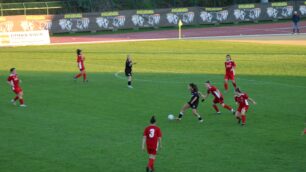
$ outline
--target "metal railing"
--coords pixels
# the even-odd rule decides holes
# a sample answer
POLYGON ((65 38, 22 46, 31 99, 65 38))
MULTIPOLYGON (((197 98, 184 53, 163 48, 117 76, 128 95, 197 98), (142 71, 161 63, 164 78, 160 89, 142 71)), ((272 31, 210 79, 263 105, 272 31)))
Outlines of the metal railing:
MULTIPOLYGON (((51 10, 55 10, 60 9, 59 12, 61 13, 65 7, 66 6, 64 2, 62 1, 55 1, 51 2, 35 2, 15 3, 0 3, 0 14, 1 16, 14 15, 19 15, 38 14, 44 14, 49 15, 51 10)), ((51 13, 55 13, 57 12, 53 12, 51 13)))
MULTIPOLYGON (((248 3, 258 3, 262 0, 57 0, 59 1, 39 2, 10 3, 0 3, 0 16, 21 15, 35 15, 42 14, 40 15, 56 14, 79 13, 110 11, 140 9, 154 9, 165 8, 188 7, 196 6, 201 7, 218 7, 227 6, 235 4, 248 3)), ((269 0, 269 2, 276 2, 285 1, 287 0, 269 0)), ((297 0, 290 0, 295 2, 299 0, 297 0)))

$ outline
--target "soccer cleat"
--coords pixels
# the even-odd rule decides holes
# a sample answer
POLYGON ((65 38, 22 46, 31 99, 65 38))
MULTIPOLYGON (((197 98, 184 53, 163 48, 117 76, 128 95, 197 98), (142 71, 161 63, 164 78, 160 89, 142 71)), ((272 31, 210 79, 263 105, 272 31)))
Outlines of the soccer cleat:
POLYGON ((202 119, 198 121, 200 122, 198 123, 203 123, 205 121, 202 119))
POLYGON ((238 118, 238 124, 241 124, 241 120, 242 119, 238 118))
POLYGON ((11 102, 13 105, 16 105, 16 101, 12 99, 11 102))
POLYGON ((21 107, 28 107, 24 104, 23 104, 21 105, 19 106, 21 107))
POLYGON ((88 83, 90 81, 86 80, 83 80, 84 83, 88 83))
POLYGON ((146 167, 146 172, 154 172, 152 168, 151 170, 149 167, 146 167))
POLYGON ((220 111, 215 113, 217 113, 217 115, 221 115, 221 112, 220 111))
POLYGON ((236 111, 232 109, 233 116, 234 115, 236 114, 236 111))
POLYGON ((133 87, 130 85, 128 85, 128 88, 132 89, 133 87))
POLYGON ((245 126, 247 124, 243 123, 242 122, 241 126, 245 126))

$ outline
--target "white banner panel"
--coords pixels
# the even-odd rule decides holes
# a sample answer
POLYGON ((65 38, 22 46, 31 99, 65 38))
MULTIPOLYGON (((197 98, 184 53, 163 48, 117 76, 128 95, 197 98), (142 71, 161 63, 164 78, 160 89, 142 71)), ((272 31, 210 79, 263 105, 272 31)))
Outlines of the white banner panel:
POLYGON ((36 31, 18 32, 12 32, 0 33, 0 46, 16 46, 35 45, 43 45, 50 44, 50 40, 49 31, 47 30, 42 30, 40 31, 36 31))

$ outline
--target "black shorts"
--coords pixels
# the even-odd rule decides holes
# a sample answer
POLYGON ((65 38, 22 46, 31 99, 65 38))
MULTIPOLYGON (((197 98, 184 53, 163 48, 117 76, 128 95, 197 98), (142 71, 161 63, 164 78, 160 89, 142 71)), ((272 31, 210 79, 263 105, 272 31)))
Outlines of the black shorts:
POLYGON ((125 74, 128 78, 128 76, 132 76, 132 71, 125 71, 125 74))
POLYGON ((190 108, 195 109, 197 109, 198 105, 198 102, 193 103, 189 102, 188 103, 190 107, 190 108))

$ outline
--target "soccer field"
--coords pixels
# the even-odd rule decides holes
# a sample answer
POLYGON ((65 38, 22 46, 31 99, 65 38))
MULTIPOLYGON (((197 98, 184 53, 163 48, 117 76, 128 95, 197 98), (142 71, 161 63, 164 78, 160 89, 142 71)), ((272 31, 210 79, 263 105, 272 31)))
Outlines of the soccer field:
POLYGON ((222 172, 244 172, 248 171, 283 172, 299 172, 306 171, 306 137, 301 135, 306 119, 306 50, 304 46, 275 45, 196 40, 174 40, 168 41, 137 42, 79 45, 43 46, 11 48, 0 48, 0 172, 98 172, 144 172, 147 162, 147 153, 141 150, 142 131, 149 123, 150 116, 156 114, 158 125, 163 133, 163 148, 158 154, 155 166, 157 172, 222 172), (209 80, 219 88, 225 97, 225 102, 235 107, 232 84, 228 93, 224 93, 223 84, 225 54, 230 53, 237 64, 237 85, 257 102, 257 106, 251 105, 248 114, 247 124, 244 128, 238 125, 233 115, 222 108, 222 115, 216 115, 212 107, 212 96, 198 106, 199 111, 206 121, 200 125, 189 109, 181 122, 168 121, 167 115, 171 113, 177 115, 182 105, 191 98, 187 86, 191 81, 197 84, 204 93, 204 81, 209 80), (27 108, 16 107, 9 102, 15 96, 6 82, 10 67, 16 67, 20 77, 27 108), (73 82, 73 76, 78 72, 75 52, 76 48, 81 48, 86 58, 85 62, 89 83, 84 83, 80 80, 73 82), (131 54, 137 65, 134 66, 134 89, 129 89, 123 72, 126 54, 131 54))

